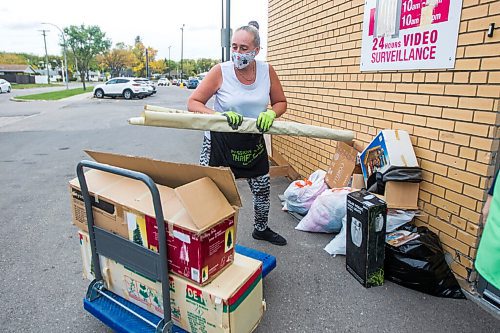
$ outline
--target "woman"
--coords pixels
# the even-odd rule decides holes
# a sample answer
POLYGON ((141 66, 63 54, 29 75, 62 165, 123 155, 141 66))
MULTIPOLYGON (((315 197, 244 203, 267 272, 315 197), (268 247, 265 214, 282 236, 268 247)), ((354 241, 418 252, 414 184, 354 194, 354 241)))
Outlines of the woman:
MULTIPOLYGON (((249 25, 238 28, 233 35, 232 44, 232 61, 225 62, 214 66, 188 100, 188 110, 192 112, 213 114, 220 113, 226 117, 230 126, 236 130, 243 121, 243 117, 256 118, 258 127, 261 132, 266 132, 272 125, 275 118, 280 116, 286 111, 287 105, 283 90, 277 75, 272 66, 264 62, 254 60, 260 49, 260 40, 257 22, 253 21, 249 25), (206 102, 215 95, 214 111, 206 106, 206 102), (270 101, 273 110, 266 110, 270 101)), ((236 178, 246 178, 252 192, 255 217, 253 239, 264 240, 276 245, 286 245, 286 240, 267 226, 270 206, 270 187, 268 155, 262 134, 209 132, 205 133, 200 160, 200 165, 221 166, 230 167, 236 178)))

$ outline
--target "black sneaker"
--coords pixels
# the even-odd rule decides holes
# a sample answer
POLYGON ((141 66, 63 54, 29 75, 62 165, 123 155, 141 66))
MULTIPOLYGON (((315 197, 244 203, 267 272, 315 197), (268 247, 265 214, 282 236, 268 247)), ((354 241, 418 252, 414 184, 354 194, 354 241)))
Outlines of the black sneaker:
POLYGON ((287 244, 287 242, 285 238, 281 236, 277 233, 273 231, 268 227, 263 231, 259 231, 255 229, 252 233, 252 237, 255 239, 260 240, 264 240, 269 242, 275 245, 283 246, 287 244))

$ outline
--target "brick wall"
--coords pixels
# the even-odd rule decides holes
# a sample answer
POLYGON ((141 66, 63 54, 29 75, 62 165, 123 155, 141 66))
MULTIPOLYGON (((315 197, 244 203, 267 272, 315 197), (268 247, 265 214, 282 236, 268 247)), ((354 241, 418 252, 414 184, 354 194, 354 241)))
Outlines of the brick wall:
MULTIPOLYGON (((454 70, 421 70, 361 73, 359 69, 361 46, 364 2, 360 0, 307 1, 269 0, 269 17, 268 60, 275 68, 281 80, 288 102, 288 110, 283 119, 314 125, 353 130, 358 141, 366 145, 381 129, 401 129, 409 132, 420 164, 425 172, 419 196, 419 206, 426 215, 418 218, 418 224, 425 224, 439 235, 445 249, 455 260, 451 267, 458 276, 467 278, 477 249, 481 212, 495 167, 497 153, 499 149, 500 45, 500 0, 463 0, 463 5, 454 70), (496 22, 496 28, 493 38, 487 37, 488 24, 496 22)), ((336 143, 332 141, 306 138, 274 137, 272 146, 304 177, 319 168, 326 169, 331 159, 336 143)))

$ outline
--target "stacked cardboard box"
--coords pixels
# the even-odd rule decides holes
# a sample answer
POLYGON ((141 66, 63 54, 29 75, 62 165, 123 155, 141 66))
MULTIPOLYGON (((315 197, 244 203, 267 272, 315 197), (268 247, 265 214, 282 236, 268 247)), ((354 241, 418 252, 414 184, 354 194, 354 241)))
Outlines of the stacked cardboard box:
MULTIPOLYGON (((234 249, 238 209, 241 203, 233 176, 229 169, 173 163, 135 157, 93 152, 88 152, 96 161, 148 174, 156 183, 160 194, 166 227, 168 260, 170 272, 170 293, 173 319, 177 325, 191 332, 203 331, 210 332, 251 332, 261 319, 264 307, 261 280, 261 262, 234 254, 234 249)), ((158 231, 150 192, 142 182, 96 170, 88 170, 85 175, 92 201, 95 225, 154 251, 158 249, 158 231)), ((106 288, 157 315, 163 315, 159 282, 149 280, 114 261, 103 257, 101 263, 106 288)), ((88 242, 86 216, 78 179, 73 179, 70 183, 72 203, 73 223, 81 229, 80 234, 85 277, 91 278, 90 249, 88 242)))

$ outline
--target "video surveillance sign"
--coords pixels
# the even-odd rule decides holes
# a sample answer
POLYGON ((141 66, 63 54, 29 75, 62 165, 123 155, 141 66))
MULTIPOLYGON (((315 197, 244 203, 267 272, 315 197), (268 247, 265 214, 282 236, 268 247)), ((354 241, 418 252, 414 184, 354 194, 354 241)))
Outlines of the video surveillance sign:
POLYGON ((432 69, 454 68, 458 35, 462 5, 462 0, 366 0, 365 5, 360 70, 364 71, 387 70, 432 69))

